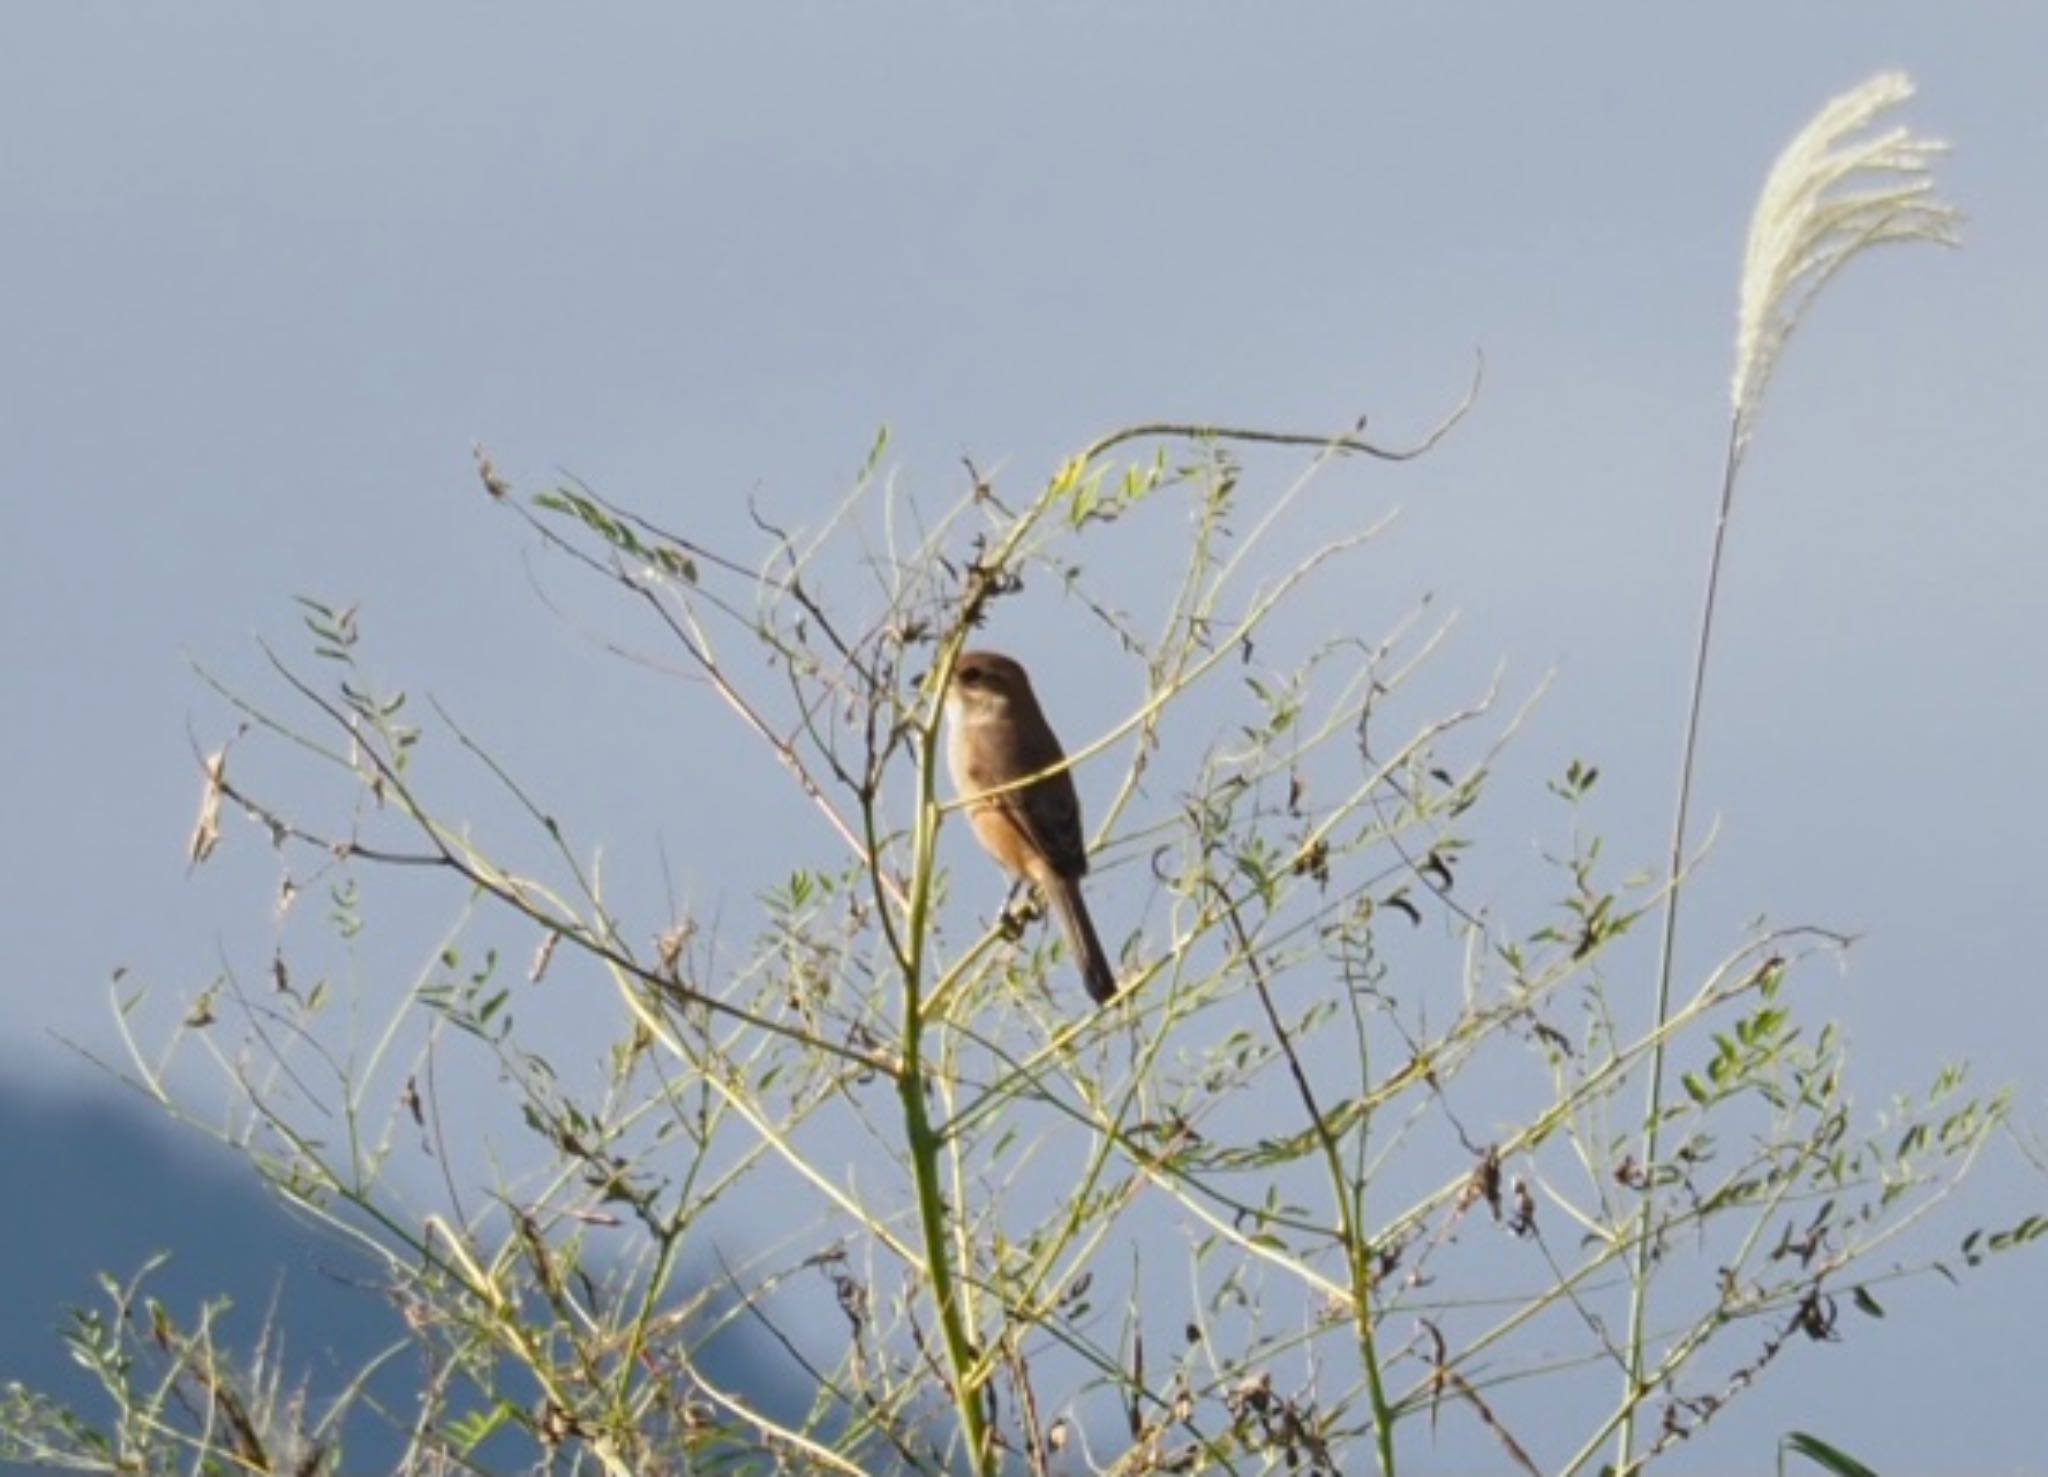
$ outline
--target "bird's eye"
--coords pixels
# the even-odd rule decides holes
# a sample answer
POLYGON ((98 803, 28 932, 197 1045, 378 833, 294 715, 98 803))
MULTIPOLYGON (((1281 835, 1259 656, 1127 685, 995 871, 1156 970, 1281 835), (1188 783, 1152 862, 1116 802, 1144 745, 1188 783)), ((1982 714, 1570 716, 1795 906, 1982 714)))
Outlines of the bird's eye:
POLYGON ((972 687, 980 685, 983 679, 978 669, 969 668, 956 671, 956 680, 961 686, 972 687))

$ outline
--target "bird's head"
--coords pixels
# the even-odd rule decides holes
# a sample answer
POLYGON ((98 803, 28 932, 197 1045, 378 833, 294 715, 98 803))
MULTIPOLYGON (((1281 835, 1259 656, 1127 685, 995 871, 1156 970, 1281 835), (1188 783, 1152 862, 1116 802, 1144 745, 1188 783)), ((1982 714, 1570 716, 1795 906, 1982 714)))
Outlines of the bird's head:
POLYGON ((1007 717, 1019 710, 1035 706, 1027 676, 1022 666, 1011 658, 995 652, 972 650, 963 652, 955 662, 946 699, 949 715, 957 722, 973 722, 1007 717))

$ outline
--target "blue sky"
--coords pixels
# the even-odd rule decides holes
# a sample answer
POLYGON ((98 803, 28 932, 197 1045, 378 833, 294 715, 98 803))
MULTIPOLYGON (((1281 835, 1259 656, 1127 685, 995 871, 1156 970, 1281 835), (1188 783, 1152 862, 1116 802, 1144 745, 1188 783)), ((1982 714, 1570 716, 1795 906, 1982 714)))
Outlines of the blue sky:
MULTIPOLYGON (((0 28, 0 441, 6 453, 0 571, 7 1035, 0 1070, 53 1096, 111 1090, 53 1037, 109 1048, 105 979, 120 964, 187 988, 243 943, 266 867, 245 830, 220 866, 187 879, 182 851, 198 789, 187 725, 210 747, 224 732, 187 659, 254 680, 254 633, 291 638, 294 592, 358 602, 386 670, 439 696, 629 855, 741 829, 712 792, 658 815, 675 752, 724 767, 763 762, 672 689, 607 661, 541 607, 510 522, 489 516, 468 462, 476 438, 527 488, 568 469, 619 499, 737 541, 749 492, 795 524, 819 518, 886 423, 897 477, 935 499, 955 490, 962 454, 1024 487, 1104 427, 1163 416, 1327 428, 1364 411, 1390 440, 1416 435, 1462 390, 1476 347, 1489 367, 1477 411, 1436 457, 1343 485, 1405 509, 1367 591, 1323 596, 1332 624, 1432 593, 1461 616, 1445 684, 1560 676, 1516 760, 1525 789, 1576 753, 1601 762, 1616 854, 1655 857, 1675 754, 1687 645, 1725 423, 1737 270, 1750 205, 1775 150, 1824 99, 1885 66, 1914 74, 1913 123, 1955 145, 1941 178, 1968 218, 1962 252, 1898 252, 1858 264, 1794 341, 1765 414, 1737 516, 1700 795, 1721 836, 1687 925, 1702 950, 1760 912, 1863 932, 1838 1002, 1875 1102, 1962 1057, 2040 1116, 2037 737, 2046 716, 2048 229, 2045 14, 2030 7, 1529 7, 1485 16, 1422 5, 604 7, 124 7, 77 3, 12 11, 0 28)), ((1806 1423, 1901 1471, 1952 1463, 1968 1430, 1987 1470, 2041 1461, 1999 1372, 2042 1363, 2040 1258, 1955 1295, 1928 1283, 1880 1333, 1816 1354, 1786 1402, 1744 1414, 1758 1461, 1773 1430, 1806 1423)), ((1106 727, 1124 694, 1078 674, 1060 695, 1063 728, 1106 727)), ((2001 1160, 1980 1192, 1987 1217, 2043 1199, 2040 1178, 2001 1160)), ((1509 847, 1534 841, 1535 803, 1496 816, 1509 847)))

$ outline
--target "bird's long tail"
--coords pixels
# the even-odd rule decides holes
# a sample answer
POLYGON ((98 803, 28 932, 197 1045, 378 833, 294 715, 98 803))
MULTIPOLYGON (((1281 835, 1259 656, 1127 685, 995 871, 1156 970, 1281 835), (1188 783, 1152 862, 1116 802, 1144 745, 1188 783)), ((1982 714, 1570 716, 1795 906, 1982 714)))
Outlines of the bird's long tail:
POLYGON ((1098 1004, 1106 1004, 1116 996, 1118 987, 1114 972, 1095 930, 1076 879, 1058 879, 1048 890, 1050 901, 1057 912, 1091 998, 1098 1004))

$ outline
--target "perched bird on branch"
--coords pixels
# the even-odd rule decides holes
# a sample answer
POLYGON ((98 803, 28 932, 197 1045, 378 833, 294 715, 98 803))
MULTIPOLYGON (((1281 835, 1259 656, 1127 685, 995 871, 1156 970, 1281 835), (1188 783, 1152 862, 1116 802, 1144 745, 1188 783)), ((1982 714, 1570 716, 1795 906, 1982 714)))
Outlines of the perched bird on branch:
POLYGON ((948 763, 977 840, 1008 872, 1033 884, 1059 918, 1089 994, 1098 1003, 1107 1003, 1117 992, 1116 978, 1090 919, 1079 885, 1088 867, 1078 795, 1060 744, 1043 715, 1023 666, 1007 656, 987 651, 966 651, 955 662, 945 701, 950 732, 948 763))

